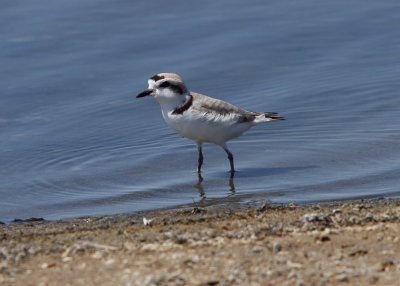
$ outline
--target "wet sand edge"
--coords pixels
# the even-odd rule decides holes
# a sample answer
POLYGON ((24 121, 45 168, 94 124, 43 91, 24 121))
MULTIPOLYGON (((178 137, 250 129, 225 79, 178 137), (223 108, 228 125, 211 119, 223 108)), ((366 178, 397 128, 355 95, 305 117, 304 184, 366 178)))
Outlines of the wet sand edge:
POLYGON ((115 284, 120 285, 228 285, 248 283, 271 285, 286 283, 290 285, 354 283, 363 284, 394 285, 400 277, 400 199, 371 199, 320 204, 299 205, 291 204, 279 205, 261 201, 252 205, 223 205, 203 207, 184 207, 177 209, 98 217, 88 217, 57 221, 32 220, 0 225, 0 282, 6 285, 64 285, 68 284, 103 285, 115 284))

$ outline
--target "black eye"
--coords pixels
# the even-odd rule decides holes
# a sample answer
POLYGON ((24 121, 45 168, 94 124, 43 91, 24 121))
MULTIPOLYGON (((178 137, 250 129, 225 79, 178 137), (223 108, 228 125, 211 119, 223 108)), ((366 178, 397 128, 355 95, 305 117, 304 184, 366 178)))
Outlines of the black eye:
POLYGON ((170 83, 168 81, 164 81, 166 82, 161 83, 159 87, 164 88, 166 88, 170 86, 170 83))

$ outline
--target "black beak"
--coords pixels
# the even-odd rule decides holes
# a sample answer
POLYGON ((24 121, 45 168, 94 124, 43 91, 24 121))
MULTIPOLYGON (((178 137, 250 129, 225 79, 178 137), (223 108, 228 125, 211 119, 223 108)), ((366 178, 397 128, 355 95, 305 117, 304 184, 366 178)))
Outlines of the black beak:
POLYGON ((152 94, 154 90, 150 89, 146 90, 140 93, 135 97, 138 98, 139 98, 151 95, 152 94))

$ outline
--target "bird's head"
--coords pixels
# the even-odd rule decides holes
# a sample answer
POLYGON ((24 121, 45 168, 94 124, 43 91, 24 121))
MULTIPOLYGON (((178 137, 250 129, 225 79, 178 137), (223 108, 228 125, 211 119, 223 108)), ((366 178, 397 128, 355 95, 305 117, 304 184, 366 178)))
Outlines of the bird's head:
POLYGON ((188 91, 182 79, 179 75, 172 73, 159 73, 149 78, 148 83, 148 89, 138 94, 136 97, 139 98, 147 96, 154 96, 155 99, 161 103, 168 102, 176 101, 182 98, 182 96, 187 95, 188 91))

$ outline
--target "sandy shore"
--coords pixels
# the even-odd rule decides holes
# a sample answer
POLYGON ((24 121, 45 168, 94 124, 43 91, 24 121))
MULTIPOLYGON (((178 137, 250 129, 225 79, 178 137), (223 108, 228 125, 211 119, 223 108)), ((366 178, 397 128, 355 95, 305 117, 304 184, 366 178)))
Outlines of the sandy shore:
POLYGON ((54 222, 42 221, 20 222, 0 226, 0 285, 335 285, 339 284, 358 285, 396 285, 400 278, 400 200, 374 200, 337 203, 326 205, 268 205, 235 208, 227 207, 188 208, 131 215, 121 215, 105 217, 85 218, 54 222), (150 225, 144 225, 143 217, 151 221, 150 225))

